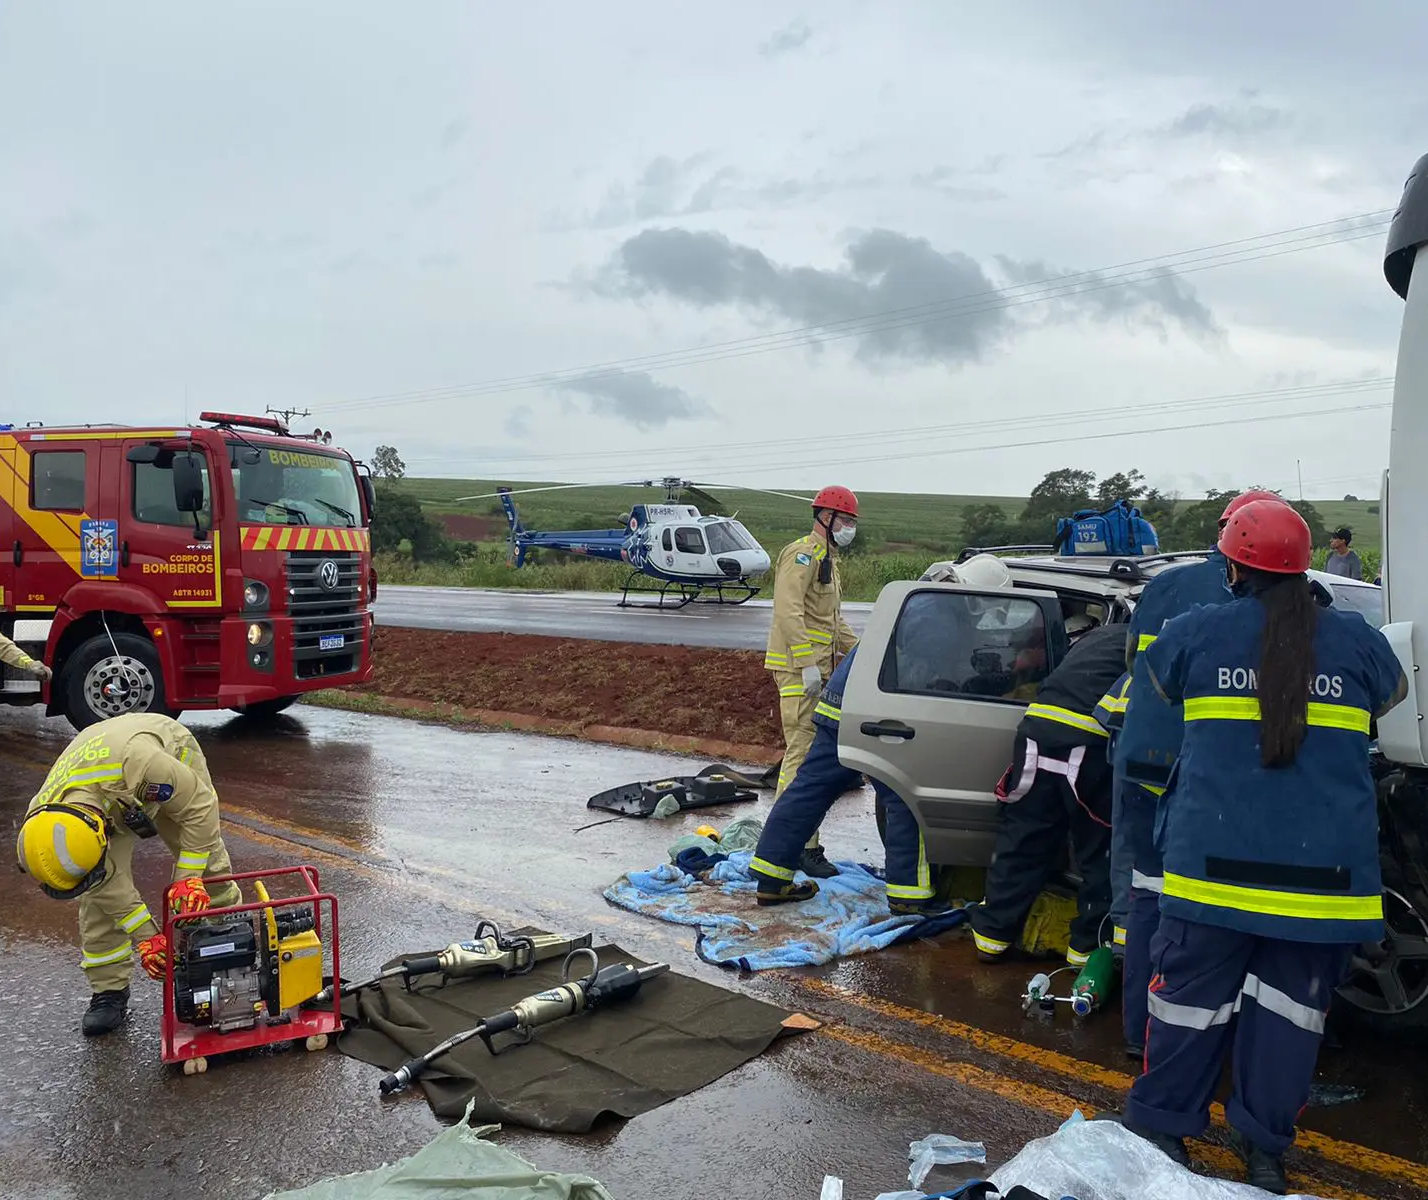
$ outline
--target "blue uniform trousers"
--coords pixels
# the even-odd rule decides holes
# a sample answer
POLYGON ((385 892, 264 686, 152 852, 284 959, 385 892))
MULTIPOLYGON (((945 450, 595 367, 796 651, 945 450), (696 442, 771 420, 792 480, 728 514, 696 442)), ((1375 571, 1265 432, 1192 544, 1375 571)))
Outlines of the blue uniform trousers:
POLYGON ((1148 991, 1152 976, 1151 963, 1151 944, 1160 922, 1159 893, 1132 887, 1130 891, 1123 965, 1123 1034, 1127 1046, 1143 1047, 1147 1035, 1148 1011, 1148 991))
POLYGON ((1125 803, 1124 792, 1128 784, 1119 770, 1113 773, 1110 863, 1111 881, 1111 898, 1110 917, 1113 927, 1113 948, 1117 955, 1123 954, 1129 925, 1131 902, 1130 898, 1133 849, 1124 809, 1125 803))
POLYGON ((1152 975, 1144 1073, 1134 1082, 1123 1113, 1126 1124, 1174 1137, 1196 1137, 1204 1132, 1226 1053, 1233 1043, 1233 1094, 1226 1108, 1228 1123, 1261 1150, 1278 1157, 1293 1143, 1295 1121, 1308 1099, 1331 998, 1347 974, 1354 946, 1271 939, 1162 915, 1151 949, 1152 975))
MULTIPOLYGON (((861 774, 839 763, 836 730, 815 722, 814 743, 793 778, 771 809, 750 865, 751 872, 780 884, 793 880, 807 840, 839 797, 851 787, 860 785, 861 774)), ((873 780, 874 791, 886 810, 886 835, 885 842, 887 894, 890 901, 917 902, 933 898, 934 892, 920 827, 902 799, 885 785, 873 780)))

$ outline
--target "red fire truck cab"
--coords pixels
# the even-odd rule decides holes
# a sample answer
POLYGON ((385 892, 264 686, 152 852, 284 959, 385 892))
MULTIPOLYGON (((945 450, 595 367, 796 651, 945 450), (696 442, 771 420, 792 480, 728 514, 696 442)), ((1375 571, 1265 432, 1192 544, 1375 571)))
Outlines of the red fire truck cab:
POLYGON ((4 666, 0 684, 0 704, 47 703, 47 715, 64 715, 77 729, 124 712, 228 709, 258 715, 280 712, 306 691, 363 682, 370 678, 373 623, 369 608, 377 584, 370 553, 373 484, 350 455, 315 436, 293 436, 279 419, 203 412, 200 426, 90 426, 61 428, 0 426, 0 630, 51 667, 54 679, 42 687, 31 674, 4 666))

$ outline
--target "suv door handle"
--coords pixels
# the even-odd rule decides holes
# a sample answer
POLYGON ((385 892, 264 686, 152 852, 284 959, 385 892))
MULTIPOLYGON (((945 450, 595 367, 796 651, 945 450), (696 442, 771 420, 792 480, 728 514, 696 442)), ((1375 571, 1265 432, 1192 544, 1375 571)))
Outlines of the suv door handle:
POLYGON ((910 741, 915 735, 915 730, 902 722, 894 720, 874 721, 863 722, 860 727, 861 733, 868 736, 879 737, 892 737, 910 741))

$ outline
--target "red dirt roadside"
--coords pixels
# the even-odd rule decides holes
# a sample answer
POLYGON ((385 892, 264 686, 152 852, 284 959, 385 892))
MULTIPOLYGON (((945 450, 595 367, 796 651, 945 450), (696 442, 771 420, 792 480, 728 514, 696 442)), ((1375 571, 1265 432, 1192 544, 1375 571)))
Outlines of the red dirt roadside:
POLYGON ((382 627, 378 630, 372 681, 346 690, 390 699, 420 702, 414 708, 444 705, 501 714, 523 714, 569 731, 615 741, 610 728, 767 748, 775 760, 782 748, 776 694, 759 652, 605 642, 551 637, 382 627))

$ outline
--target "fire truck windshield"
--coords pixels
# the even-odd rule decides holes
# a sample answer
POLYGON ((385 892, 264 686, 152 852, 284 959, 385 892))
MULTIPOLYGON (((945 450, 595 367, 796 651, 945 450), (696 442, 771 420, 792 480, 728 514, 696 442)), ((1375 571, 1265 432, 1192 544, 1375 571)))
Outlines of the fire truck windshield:
POLYGON ((235 441, 228 442, 240 521, 353 527, 360 523, 361 504, 354 469, 348 459, 301 449, 276 448, 235 441))

